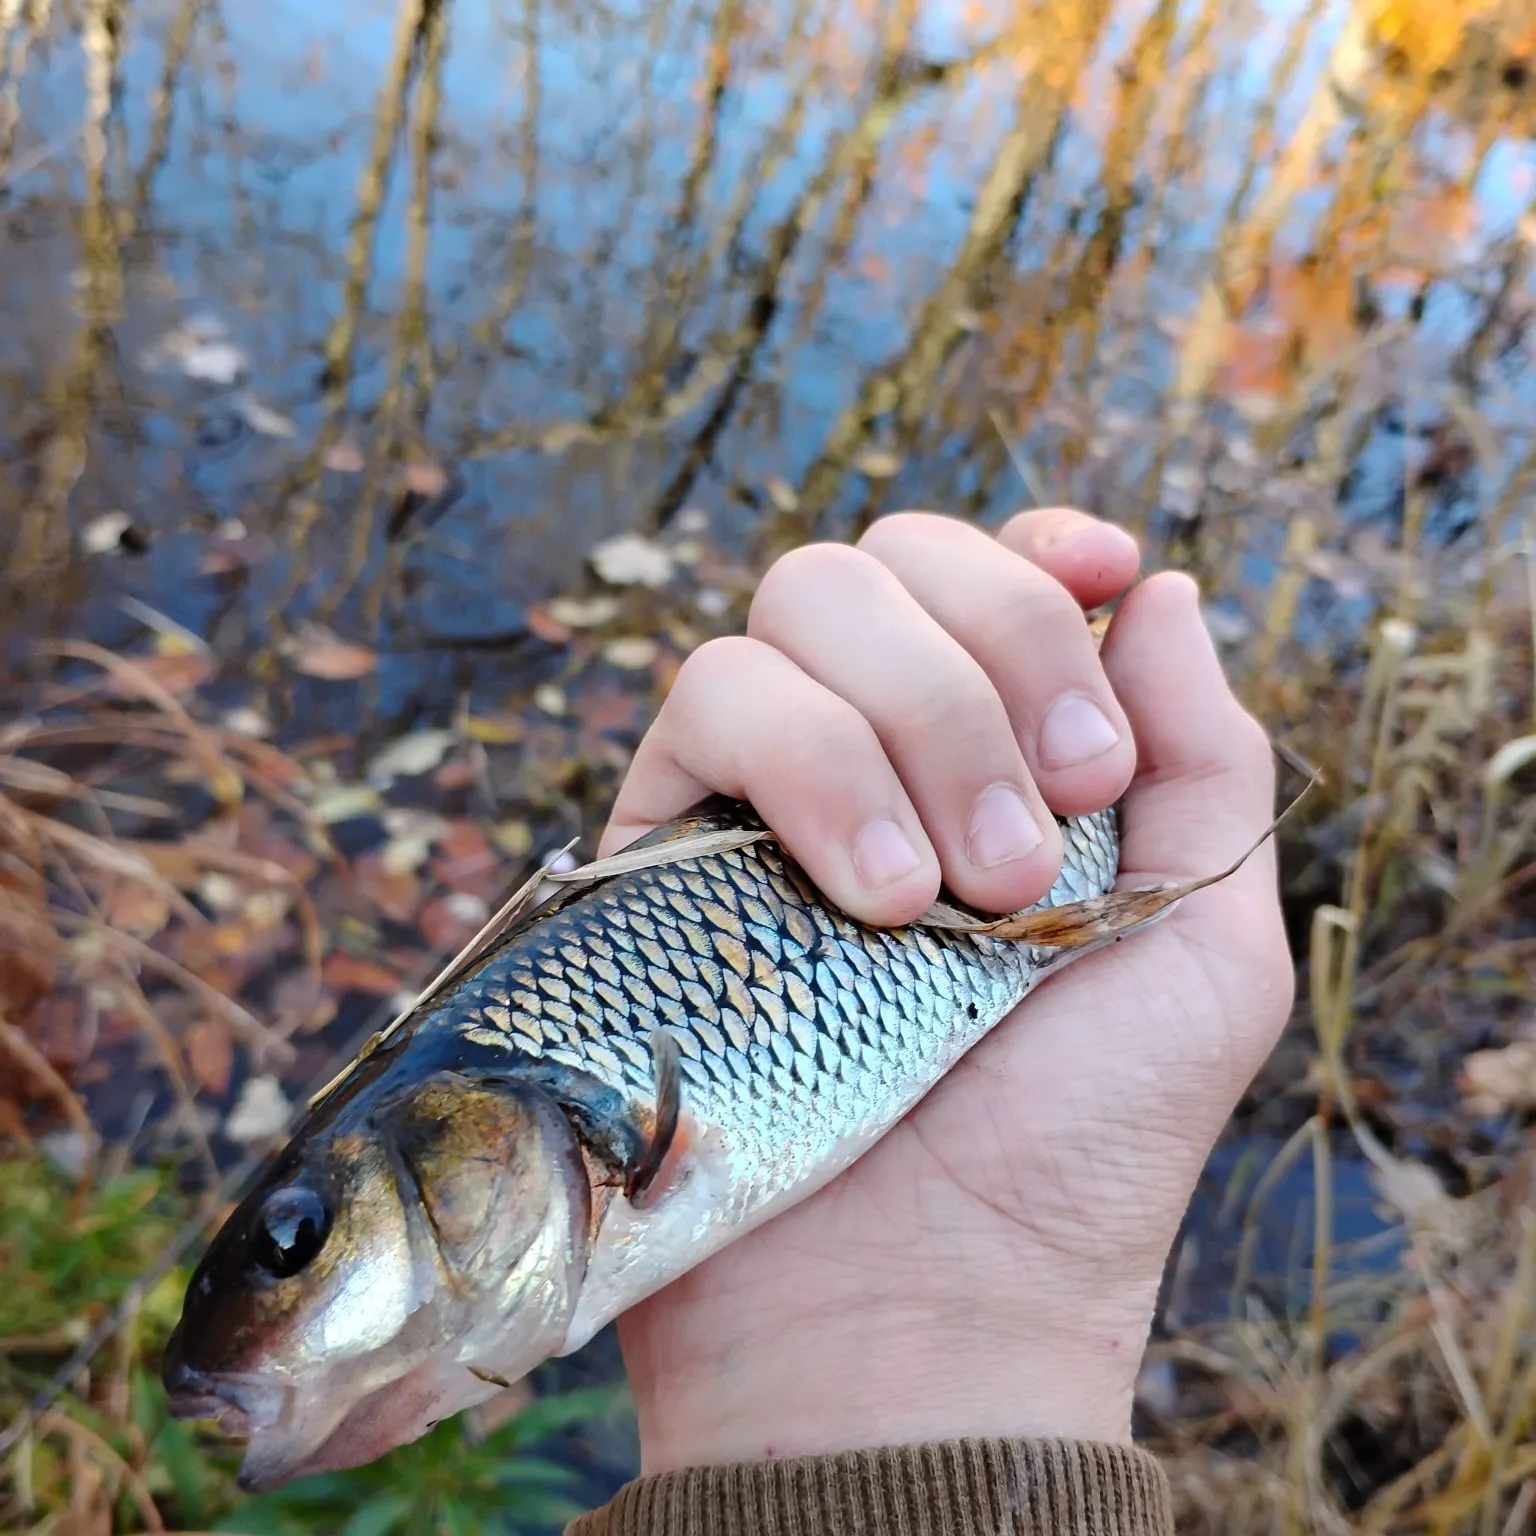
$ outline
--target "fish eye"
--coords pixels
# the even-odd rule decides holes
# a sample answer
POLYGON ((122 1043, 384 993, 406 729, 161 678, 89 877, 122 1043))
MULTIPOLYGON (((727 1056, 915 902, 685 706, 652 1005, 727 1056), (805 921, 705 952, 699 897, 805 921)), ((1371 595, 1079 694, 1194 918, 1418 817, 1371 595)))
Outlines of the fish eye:
POLYGON ((274 1278, 287 1278, 298 1273, 308 1265, 322 1247, 329 1229, 329 1212, 316 1192, 305 1185, 292 1185, 274 1191, 263 1204, 258 1215, 253 1257, 260 1269, 274 1278))

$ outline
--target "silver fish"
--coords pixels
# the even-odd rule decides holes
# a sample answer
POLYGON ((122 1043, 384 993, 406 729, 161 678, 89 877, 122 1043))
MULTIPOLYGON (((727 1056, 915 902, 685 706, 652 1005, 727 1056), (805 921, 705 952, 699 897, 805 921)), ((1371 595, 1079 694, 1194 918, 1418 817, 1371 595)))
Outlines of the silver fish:
MULTIPOLYGON (((760 841, 620 873, 546 899, 446 982, 317 1104, 216 1237, 194 1274, 163 1377, 179 1416, 217 1416, 250 1439, 240 1481, 248 1490, 370 1460, 496 1392, 547 1358, 579 1349, 605 1324, 733 1240, 819 1189, 868 1149, 1045 976, 1096 945, 1061 950, 944 928, 870 929, 830 907, 744 804, 715 798, 641 842, 650 847, 744 829, 760 841)), ((1095 898, 1113 887, 1120 855, 1115 811, 1064 821, 1065 866, 1039 909, 1095 898)))

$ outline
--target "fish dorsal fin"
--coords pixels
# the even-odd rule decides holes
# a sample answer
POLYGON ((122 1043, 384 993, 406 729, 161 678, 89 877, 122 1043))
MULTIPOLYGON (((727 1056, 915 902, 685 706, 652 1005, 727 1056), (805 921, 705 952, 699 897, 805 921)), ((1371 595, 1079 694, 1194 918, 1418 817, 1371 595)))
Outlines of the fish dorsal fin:
POLYGON ((556 865, 577 843, 574 838, 551 856, 520 885, 470 941, 390 1023, 367 1040, 357 1056, 308 1101, 311 1110, 345 1081, 353 1069, 410 1023, 424 1019, 462 983, 468 979, 511 939, 585 892, 620 875, 738 850, 773 836, 746 806, 713 796, 680 817, 649 832, 621 852, 567 871, 556 871, 556 865))

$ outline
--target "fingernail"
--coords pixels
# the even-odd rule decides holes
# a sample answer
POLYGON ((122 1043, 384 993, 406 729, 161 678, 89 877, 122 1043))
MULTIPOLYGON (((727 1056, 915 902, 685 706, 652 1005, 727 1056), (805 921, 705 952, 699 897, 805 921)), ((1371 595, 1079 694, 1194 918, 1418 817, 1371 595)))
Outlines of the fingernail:
POLYGON ((1119 737, 1115 728, 1095 703, 1084 694, 1073 693, 1064 695, 1055 701, 1045 715, 1037 744, 1041 766, 1051 769, 1071 767, 1090 761, 1104 754, 1117 744, 1119 737))
POLYGON ((854 846, 853 859, 856 870, 863 884, 870 890, 881 889, 910 874, 920 864, 920 857, 905 833, 892 819, 879 819, 866 824, 859 833, 854 846))
POLYGON ((970 820, 967 848, 970 861, 975 867, 990 868, 1025 857, 1042 844, 1043 834, 1023 799, 1010 785, 998 784, 988 788, 976 800, 970 820))

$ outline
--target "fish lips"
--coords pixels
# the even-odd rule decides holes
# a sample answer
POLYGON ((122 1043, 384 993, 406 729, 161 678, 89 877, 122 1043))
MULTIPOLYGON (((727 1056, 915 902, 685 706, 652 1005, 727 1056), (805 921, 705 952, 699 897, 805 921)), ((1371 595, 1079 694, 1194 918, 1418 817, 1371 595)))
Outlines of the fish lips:
POLYGON ((267 1379, 231 1373, 202 1372, 172 1360, 163 1372, 170 1415, 177 1419, 212 1419, 230 1437, 244 1440, 284 1418, 288 1389, 267 1379))

